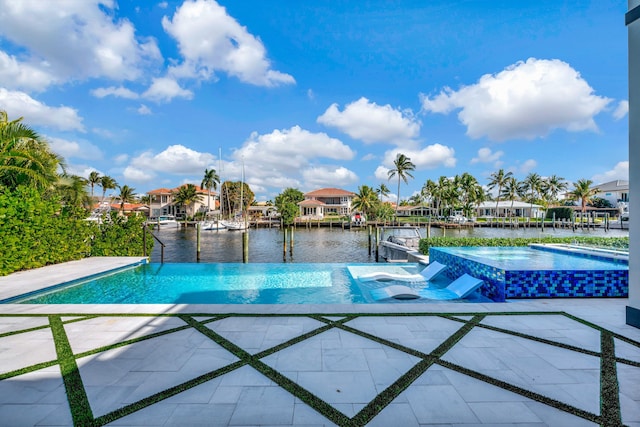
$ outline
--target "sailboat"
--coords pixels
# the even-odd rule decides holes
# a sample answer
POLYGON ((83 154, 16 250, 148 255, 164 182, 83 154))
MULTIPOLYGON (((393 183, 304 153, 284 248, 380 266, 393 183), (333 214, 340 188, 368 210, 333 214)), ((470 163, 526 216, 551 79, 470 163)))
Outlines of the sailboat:
POLYGON ((240 198, 240 212, 236 213, 233 220, 223 221, 219 221, 227 230, 232 231, 240 231, 248 229, 248 224, 243 214, 243 200, 244 178, 244 161, 242 164, 242 170, 240 198))

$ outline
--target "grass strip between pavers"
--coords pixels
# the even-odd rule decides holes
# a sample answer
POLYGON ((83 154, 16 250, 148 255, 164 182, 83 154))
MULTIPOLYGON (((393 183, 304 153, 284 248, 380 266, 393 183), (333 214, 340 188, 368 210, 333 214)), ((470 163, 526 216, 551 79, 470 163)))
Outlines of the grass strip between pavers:
POLYGON ((611 427, 622 426, 621 412, 619 394, 619 387, 617 378, 617 374, 614 339, 611 333, 601 331, 601 350, 602 354, 601 361, 600 384, 600 391, 601 401, 600 410, 603 421, 602 426, 611 427))
POLYGON ((82 379, 60 316, 58 315, 50 315, 49 319, 57 355, 71 413, 73 421, 75 426, 93 426, 93 416, 89 401, 83 384, 82 379))
MULTIPOLYGON (((54 339, 58 360, 45 362, 0 375, 0 380, 30 372, 59 363, 74 423, 78 426, 101 426, 135 412, 243 366, 249 365, 304 402, 331 421, 342 426, 362 426, 369 422, 394 400, 434 363, 587 420, 607 426, 622 426, 616 363, 624 363, 638 367, 640 363, 615 357, 614 338, 618 338, 629 344, 640 347, 638 342, 567 313, 561 312, 463 312, 459 313, 324 313, 320 314, 246 313, 197 313, 193 314, 173 313, 149 314, 96 314, 20 315, 0 314, 0 317, 48 317, 54 339), (180 384, 94 419, 75 359, 193 327, 240 359, 239 361, 180 384), (279 372, 264 363, 260 359, 333 328, 338 328, 422 359, 412 368, 379 394, 351 419, 279 372), (444 354, 475 327, 479 327, 601 358, 601 415, 597 415, 536 393, 441 359, 444 354), (97 317, 180 317, 187 325, 133 339, 92 350, 74 356, 63 325, 97 317), (324 323, 324 325, 256 354, 252 355, 204 325, 230 317, 308 317, 324 323), (407 316, 425 317, 434 315, 464 324, 432 352, 427 354, 350 327, 346 323, 358 317, 402 317, 407 316), (496 315, 559 315, 563 315, 601 332, 601 353, 506 329, 480 324, 484 317, 496 315), (469 321, 452 316, 473 316, 469 321), (63 322, 62 317, 81 317, 63 322), (213 317, 198 322, 194 317, 213 317), (325 317, 343 317, 337 321, 325 317)), ((3 336, 15 335, 49 327, 42 326, 7 333, 3 336)))

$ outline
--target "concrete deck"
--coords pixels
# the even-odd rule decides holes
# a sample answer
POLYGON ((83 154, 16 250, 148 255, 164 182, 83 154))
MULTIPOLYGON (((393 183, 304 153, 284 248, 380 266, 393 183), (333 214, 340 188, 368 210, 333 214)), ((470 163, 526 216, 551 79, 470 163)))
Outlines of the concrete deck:
MULTIPOLYGON (((158 426, 348 425, 397 426, 517 425, 527 426, 640 425, 640 330, 624 324, 627 299, 568 299, 469 304, 253 305, 0 305, 0 424, 10 426, 77 425, 158 426)), ((0 289, 8 294, 40 280, 47 287, 52 279, 66 281, 86 272, 83 262, 30 271, 0 279, 0 289)), ((111 261, 124 263, 136 260, 102 260, 94 270, 109 269, 111 261)))

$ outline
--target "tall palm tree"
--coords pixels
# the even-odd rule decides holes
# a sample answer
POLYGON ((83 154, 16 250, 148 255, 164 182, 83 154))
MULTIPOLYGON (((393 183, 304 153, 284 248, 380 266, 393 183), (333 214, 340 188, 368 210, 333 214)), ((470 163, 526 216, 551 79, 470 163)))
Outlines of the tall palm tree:
POLYGON ((366 185, 363 185, 358 187, 358 192, 354 198, 353 197, 352 205, 354 209, 363 212, 367 218, 370 218, 372 213, 379 203, 378 197, 376 191, 372 188, 366 185))
POLYGON ((501 196, 505 199, 511 201, 511 205, 510 212, 511 216, 513 213, 513 205, 515 200, 519 198, 522 192, 522 186, 515 177, 512 176, 507 179, 502 188, 501 196))
POLYGON ((551 203, 555 203, 557 200, 559 194, 567 189, 568 185, 564 178, 560 177, 556 175, 551 175, 544 180, 543 186, 545 191, 548 195, 551 203))
POLYGON ((498 217, 498 209, 501 193, 502 195, 502 189, 505 185, 508 179, 512 178, 513 175, 512 172, 505 172, 504 169, 499 169, 498 171, 491 174, 489 178, 488 189, 492 190, 497 187, 496 207, 495 212, 498 217))
POLYGON ((379 199, 381 202, 383 197, 387 197, 390 193, 390 191, 388 187, 383 183, 382 182, 376 190, 375 190, 378 196, 379 196, 379 199))
POLYGON ((131 203, 135 201, 135 189, 130 187, 127 184, 122 186, 118 186, 120 192, 118 196, 120 203, 121 212, 124 214, 124 209, 125 203, 131 203))
POLYGON ((58 168, 66 169, 62 157, 52 152, 47 142, 36 132, 21 122, 22 118, 10 122, 6 111, 0 111, 0 186, 14 188, 20 185, 25 185, 42 190, 50 188, 58 182, 58 168))
POLYGON ((457 185, 459 202, 463 210, 465 216, 470 217, 472 212, 473 206, 485 199, 484 191, 476 179, 476 178, 466 172, 459 176, 455 176, 454 183, 457 185))
POLYGON ((593 181, 588 179, 579 179, 578 181, 573 183, 574 189, 569 192, 571 199, 581 201, 581 212, 584 213, 586 212, 586 206, 591 200, 598 192, 598 188, 592 187, 593 181))
POLYGON ((397 216, 398 208, 400 204, 400 181, 402 180, 406 183, 408 183, 408 177, 413 178, 411 171, 415 170, 415 166, 408 157, 401 153, 398 153, 394 161, 394 168, 388 171, 388 179, 390 179, 397 175, 398 179, 398 187, 397 202, 395 212, 396 218, 397 216))
MULTIPOLYGON (((197 191, 195 185, 191 184, 181 185, 174 194, 174 202, 176 205, 185 207, 188 215, 190 209, 195 202, 200 201, 202 197, 197 191)), ((185 220, 186 222, 186 215, 185 220)))
POLYGON ((201 188, 207 189, 208 193, 207 206, 207 214, 210 210, 211 189, 217 190, 218 184, 220 183, 220 179, 215 169, 205 169, 204 177, 201 183, 201 188))
POLYGON ((530 204, 530 217, 532 212, 532 206, 535 200, 537 202, 537 196, 540 192, 542 187, 543 181, 541 177, 536 173, 529 173, 522 182, 523 188, 528 197, 530 204))
POLYGON ((115 179, 109 176, 105 175, 103 175, 100 180, 100 184, 102 188, 103 192, 102 193, 102 200, 104 201, 106 193, 109 189, 114 189, 118 188, 118 185, 115 179))
POLYGON ((88 180, 87 179, 89 186, 90 184, 91 192, 91 197, 93 200, 94 192, 94 187, 95 185, 100 183, 101 181, 101 177, 98 171, 93 171, 89 173, 88 180))

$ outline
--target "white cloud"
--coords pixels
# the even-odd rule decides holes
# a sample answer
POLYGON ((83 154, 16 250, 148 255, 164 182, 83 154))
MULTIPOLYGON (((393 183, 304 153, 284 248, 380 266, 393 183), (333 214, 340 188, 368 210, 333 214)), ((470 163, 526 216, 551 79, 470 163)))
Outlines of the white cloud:
POLYGON ((518 170, 521 174, 525 175, 529 173, 534 170, 537 166, 537 161, 533 159, 528 159, 523 163, 519 166, 518 170))
POLYGON ((368 161, 373 160, 377 158, 377 156, 372 153, 369 153, 365 155, 360 159, 363 161, 368 161))
POLYGON ((629 106, 629 102, 626 100, 621 100, 623 101, 619 101, 618 105, 616 108, 613 112, 613 116, 616 120, 620 120, 628 114, 629 106))
POLYGON ((311 169, 320 170, 327 166, 321 163, 324 159, 337 160, 352 160, 356 154, 350 148, 339 140, 328 136, 324 133, 312 133, 295 125, 291 129, 275 130, 268 134, 262 134, 252 133, 248 140, 237 150, 233 154, 234 163, 226 166, 225 176, 240 178, 241 163, 245 164, 246 181, 251 184, 255 183, 265 187, 274 188, 299 187, 304 179, 303 172, 311 169))
POLYGON ((154 178, 159 174, 198 176, 207 168, 212 164, 215 158, 212 154, 198 152, 181 145, 173 145, 168 147, 162 152, 155 154, 150 151, 145 152, 131 159, 130 163, 124 170, 123 175, 128 180, 139 182, 147 182, 154 178))
POLYGON ((315 94, 313 90, 312 89, 308 89, 307 92, 307 96, 310 100, 314 100, 315 98, 315 94))
POLYGON ((16 57, 8 55, 8 54, 0 50, 0 85, 10 89, 30 90, 39 91, 43 90, 56 80, 55 76, 51 75, 46 69, 46 64, 38 64, 22 63, 18 61, 16 57))
POLYGON ((264 168, 293 171, 298 170, 309 164, 311 159, 324 158, 339 160, 351 160, 355 155, 354 151, 339 140, 331 137, 324 133, 312 133, 294 125, 291 129, 275 130, 269 134, 260 135, 253 133, 243 146, 234 153, 234 158, 239 162, 243 157, 247 163, 252 162, 264 168))
POLYGON ((139 183, 143 183, 153 181, 157 175, 151 171, 135 167, 136 166, 127 166, 122 173, 123 177, 128 181, 139 183))
POLYGON ((308 188, 313 189, 325 187, 343 187, 352 185, 358 183, 358 177, 354 172, 344 167, 326 166, 318 166, 305 169, 302 173, 305 187, 308 188))
POLYGON ((629 161, 622 161, 615 164, 614 168, 601 174, 594 175, 591 179, 597 184, 600 184, 616 180, 629 180, 629 161))
POLYGON ((176 11, 171 19, 166 16, 162 18, 162 25, 165 31, 176 40, 184 62, 170 70, 173 76, 206 79, 213 78, 216 71, 221 71, 246 83, 269 87, 296 83, 292 76, 273 70, 270 62, 266 57, 266 50, 260 39, 251 34, 232 17, 228 15, 226 9, 212 0, 186 0, 176 11))
POLYGON ((503 162, 499 159, 504 155, 504 151, 498 151, 494 152, 489 148, 484 147, 478 150, 477 157, 472 158, 470 162, 471 164, 482 163, 492 163, 495 167, 499 167, 503 162))
POLYGON ((129 157, 129 155, 125 153, 117 155, 114 158, 113 156, 113 161, 117 164, 123 164, 128 161, 129 157))
POLYGON ((382 181, 385 182, 388 180, 388 172, 391 169, 381 165, 376 168, 374 175, 377 179, 382 181))
POLYGON ((355 139, 368 143, 380 142, 398 144, 405 144, 413 142, 420 132, 420 123, 415 119, 410 111, 401 111, 388 105, 381 106, 363 97, 358 100, 347 105, 341 113, 338 106, 335 102, 317 119, 318 123, 335 128, 355 139))
POLYGON ((168 7, 168 3, 167 1, 163 1, 159 3, 158 2, 158 7, 163 8, 161 9, 166 9, 168 7))
POLYGON ((116 20, 113 15, 117 8, 114 0, 53 1, 24 1, 0 0, 0 35, 28 51, 23 64, 18 64, 23 74, 36 64, 39 70, 37 82, 32 88, 41 90, 46 84, 56 81, 63 81, 89 78, 106 77, 117 81, 124 80, 134 80, 142 77, 144 68, 151 63, 160 60, 161 56, 155 40, 136 38, 134 25, 126 19, 116 20))
POLYGON ((128 99, 135 99, 139 98, 139 95, 131 90, 121 86, 118 87, 112 86, 104 88, 99 88, 95 89, 90 92, 94 97, 103 98, 107 96, 111 96, 128 99))
POLYGON ((72 130, 85 131, 82 122, 82 118, 78 116, 77 110, 67 107, 50 107, 34 99, 24 92, 14 91, 10 91, 0 87, 0 104, 3 110, 10 112, 13 118, 24 117, 26 123, 32 126, 42 125, 61 130, 72 130))
POLYGON ((193 99, 193 92, 180 87, 176 80, 166 77, 162 77, 160 78, 154 78, 151 85, 142 95, 144 98, 159 102, 168 102, 177 97, 187 99, 193 99))
POLYGON ((438 167, 455 167, 456 163, 455 153, 455 149, 439 144, 433 144, 421 149, 417 149, 395 148, 386 152, 384 156, 383 165, 390 170, 394 167, 393 163, 396 158, 397 154, 401 153, 408 157, 415 166, 417 170, 432 169, 438 167))
POLYGON ((147 106, 143 104, 141 104, 139 108, 136 111, 141 115, 151 115, 152 113, 151 109, 147 106))
POLYGON ((484 74, 476 84, 463 87, 457 91, 447 88, 433 98, 421 94, 423 111, 446 114, 459 108, 458 118, 467 128, 467 135, 475 139, 485 136, 492 140, 501 141, 520 138, 531 139, 545 136, 557 128, 573 132, 589 130, 598 131, 593 117, 601 112, 611 101, 611 99, 594 95, 594 89, 568 64, 559 60, 540 60, 531 58, 524 62, 519 62, 494 75, 484 74))
POLYGON ((73 158, 96 161, 103 158, 103 152, 96 146, 86 141, 70 141, 62 138, 52 137, 46 137, 50 144, 51 149, 56 153, 62 155, 66 160, 73 158))

